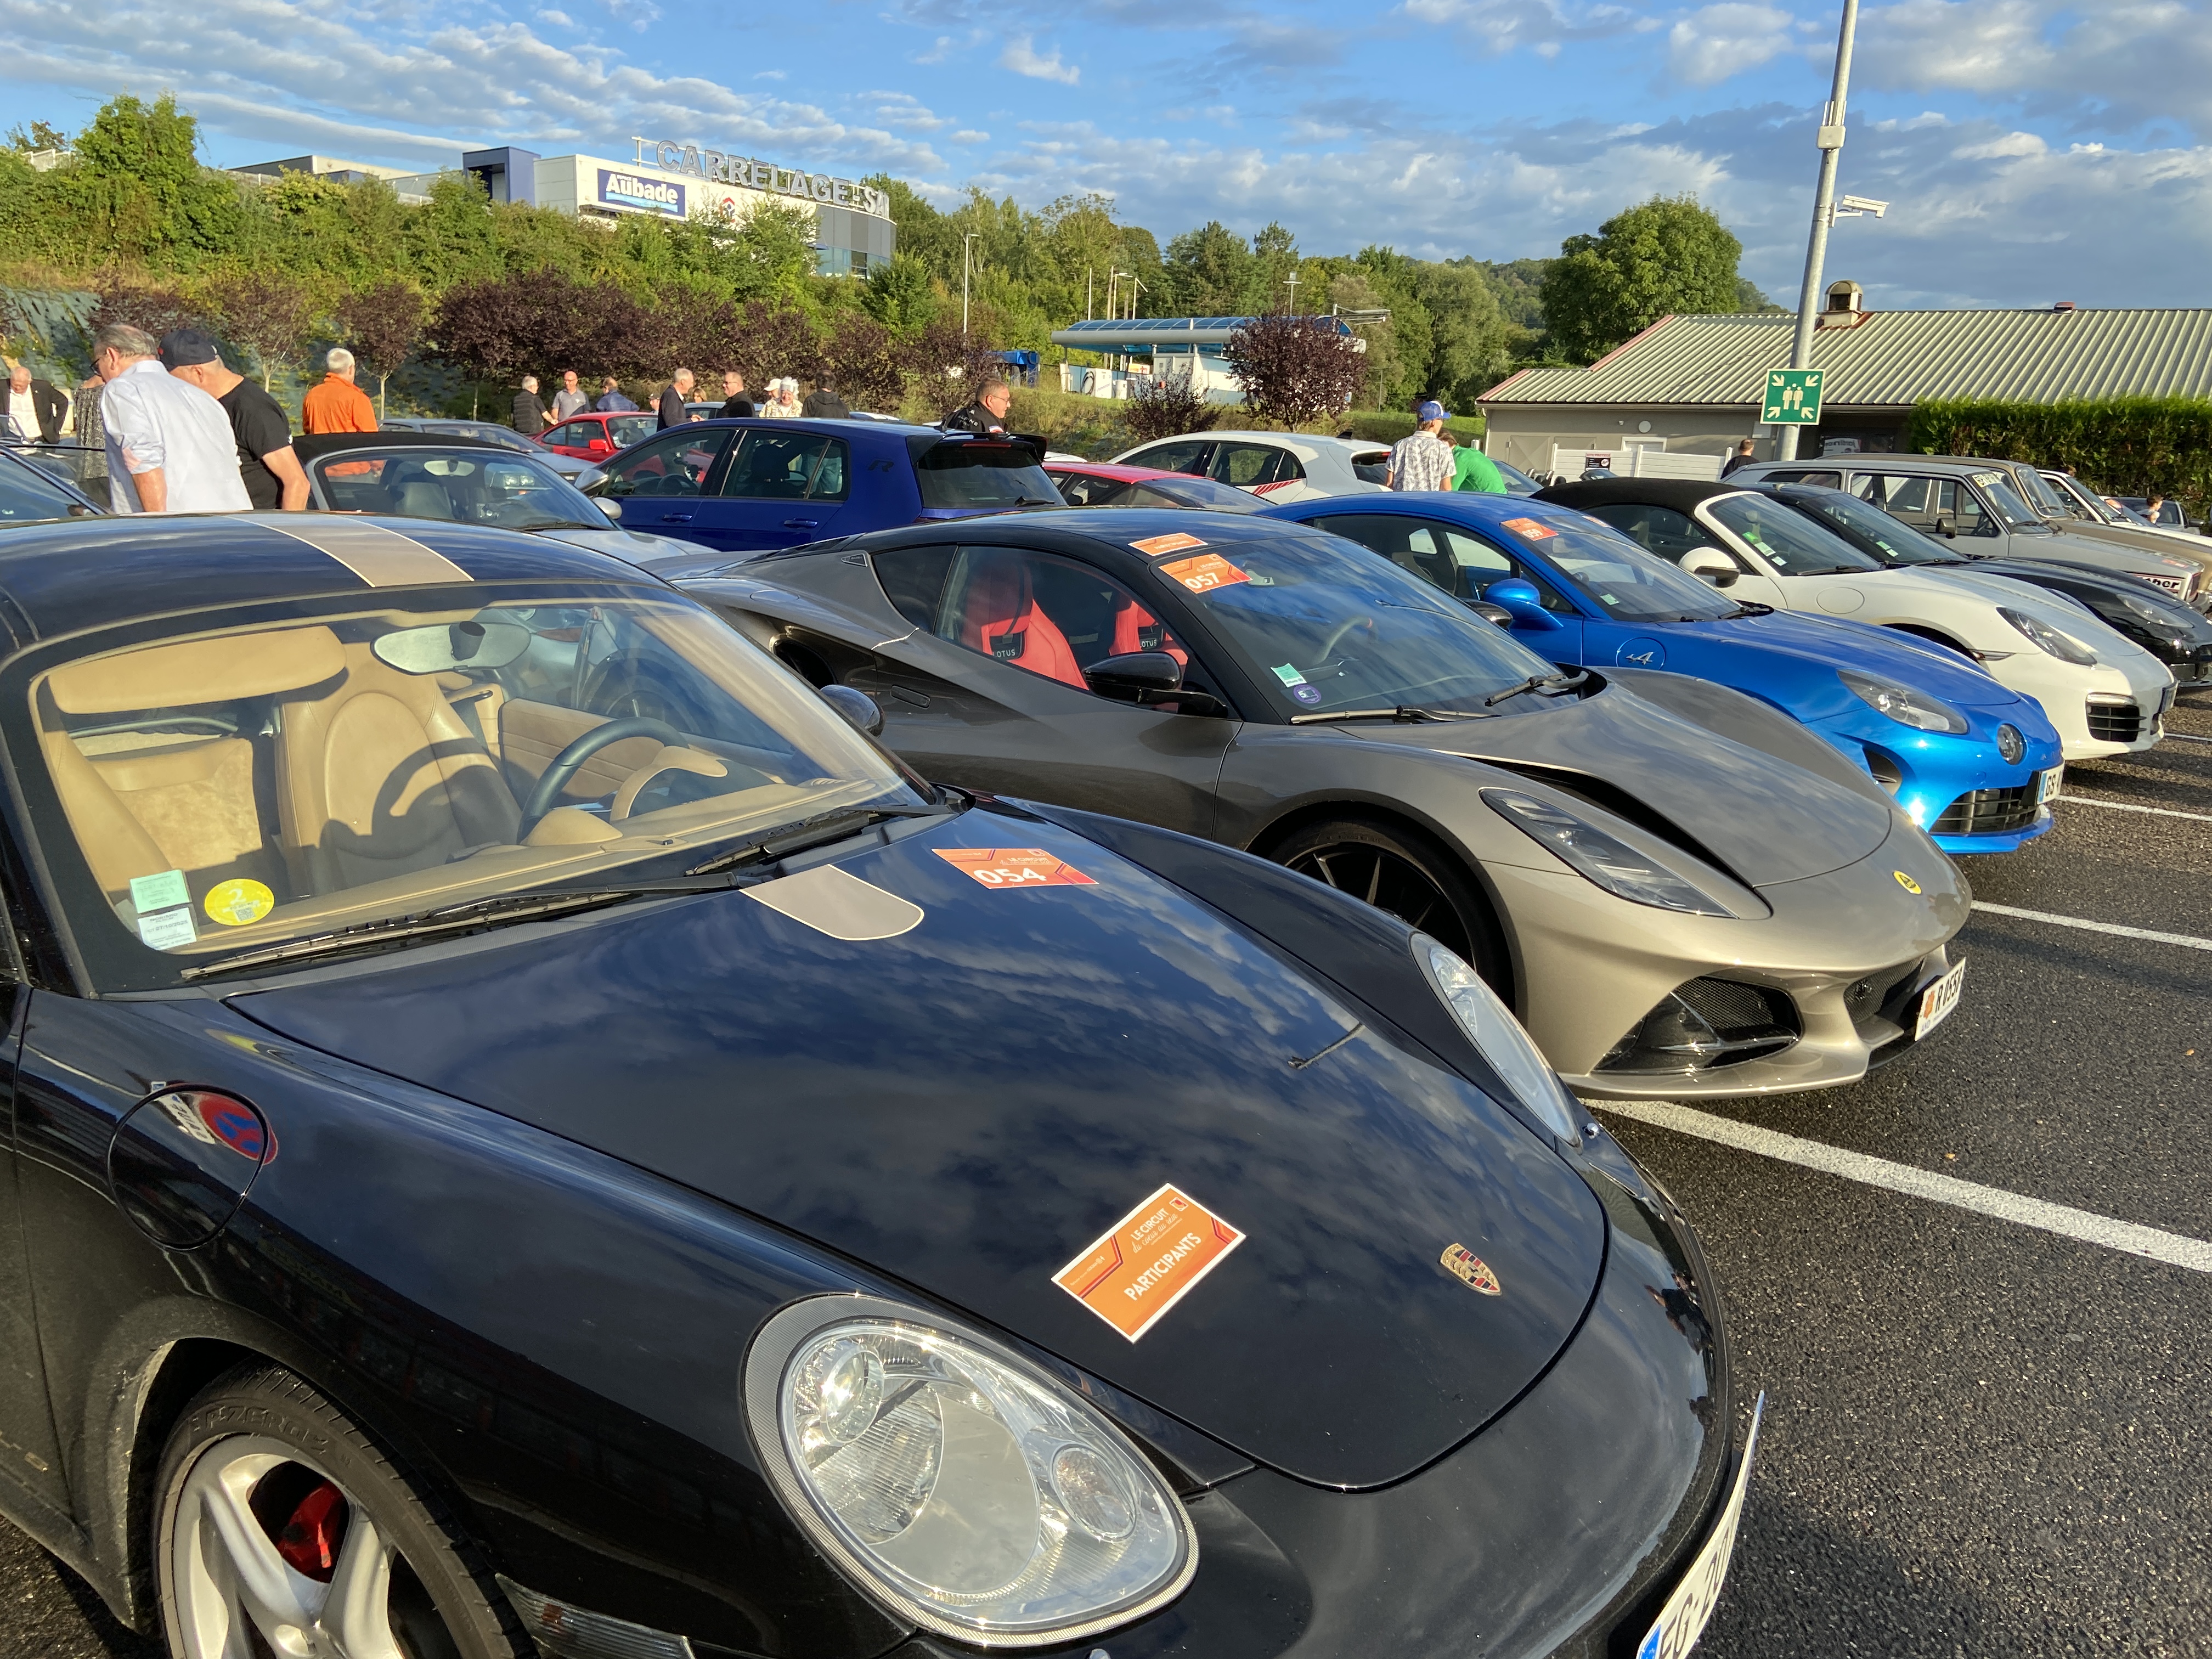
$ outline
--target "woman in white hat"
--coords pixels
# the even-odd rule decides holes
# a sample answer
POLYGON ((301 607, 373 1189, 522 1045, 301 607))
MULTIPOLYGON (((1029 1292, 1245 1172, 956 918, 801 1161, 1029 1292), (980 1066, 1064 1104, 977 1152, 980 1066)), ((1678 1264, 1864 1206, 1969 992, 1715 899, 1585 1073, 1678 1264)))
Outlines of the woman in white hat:
POLYGON ((786 418, 797 417, 801 412, 800 404, 796 396, 797 381, 790 377, 773 380, 770 384, 771 395, 759 410, 761 416, 786 418))

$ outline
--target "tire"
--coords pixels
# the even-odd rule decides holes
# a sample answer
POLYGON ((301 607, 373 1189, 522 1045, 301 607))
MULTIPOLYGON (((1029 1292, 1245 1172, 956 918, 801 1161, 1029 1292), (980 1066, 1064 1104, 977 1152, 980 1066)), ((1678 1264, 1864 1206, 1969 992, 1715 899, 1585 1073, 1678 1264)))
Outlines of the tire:
POLYGON ((1269 847, 1265 856, 1378 907, 1436 939, 1465 959, 1510 1005, 1512 1000, 1511 972, 1504 938, 1492 906, 1460 860, 1431 836, 1378 818, 1348 817, 1304 825, 1269 847))
POLYGON ((172 1659, 222 1659, 226 1654, 296 1652, 300 1640, 276 1640, 281 1627, 321 1630, 323 1644, 313 1650, 351 1659, 524 1659, 535 1654, 506 1597, 433 1500, 428 1500, 332 1404, 290 1372, 271 1364, 234 1371, 198 1395, 170 1434, 157 1474, 152 1563, 165 1638, 172 1659), (230 1647, 241 1624, 253 1633, 230 1647))

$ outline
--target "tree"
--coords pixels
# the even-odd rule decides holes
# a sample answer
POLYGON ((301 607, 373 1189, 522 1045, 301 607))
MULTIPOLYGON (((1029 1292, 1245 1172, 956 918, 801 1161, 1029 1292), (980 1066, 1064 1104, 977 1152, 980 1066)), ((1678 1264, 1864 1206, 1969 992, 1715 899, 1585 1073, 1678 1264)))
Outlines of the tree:
POLYGON ((872 268, 860 286, 860 303, 867 314, 886 327, 901 333, 910 333, 926 325, 939 310, 933 279, 922 262, 902 251, 888 264, 872 268))
POLYGON ((1132 439, 1139 444, 1212 428, 1220 418, 1222 410, 1193 388, 1188 375, 1174 374, 1155 379, 1134 380, 1125 406, 1124 423, 1132 439))
POLYGON ((1168 308, 1161 314, 1213 317, 1249 315, 1260 308, 1254 304, 1255 281, 1261 274, 1255 256, 1245 241, 1217 221, 1177 237, 1170 242, 1159 281, 1165 292, 1155 296, 1168 308))
POLYGON ((149 257, 177 249, 226 247, 234 241, 240 212, 236 188, 223 175, 202 168, 197 159, 197 125, 167 94, 150 105, 124 94, 104 106, 75 142, 73 162, 57 171, 58 187, 83 221, 99 252, 149 257))
POLYGON ((204 308, 173 289, 148 285, 117 284, 102 289, 99 303, 89 318, 89 333, 95 335, 100 330, 117 324, 136 326, 157 340, 164 334, 179 328, 202 326, 207 320, 204 308))
POLYGON ((1004 373, 1006 365, 997 350, 987 343, 990 335, 979 331, 963 337, 957 316, 947 316, 931 324, 903 343, 901 352, 902 367, 916 379, 918 393, 931 404, 947 411, 974 400, 983 380, 1004 373))
POLYGON ((744 305, 738 337, 733 344, 736 367, 744 374, 749 386, 763 391, 772 378, 817 379, 822 354, 811 320, 803 312, 757 299, 744 305))
POLYGON ((1589 363, 1666 314, 1735 313, 1741 303, 1737 287, 1741 244, 1693 196, 1659 197, 1623 211, 1601 226, 1598 236, 1571 236, 1562 245, 1562 257, 1544 276, 1540 295, 1551 341, 1570 361, 1589 363))
POLYGON ((833 379, 839 392, 850 406, 895 410, 902 399, 903 380, 899 339, 890 330, 866 313, 848 311, 836 314, 821 350, 821 369, 833 379))
POLYGON ((518 378, 540 352, 540 325, 544 312, 543 296, 526 279, 500 277, 461 283, 449 290, 438 307, 430 331, 436 356, 465 369, 475 380, 507 380, 518 378))
POLYGON ((1223 355, 1255 414, 1295 427, 1348 408, 1363 380, 1364 364, 1352 340, 1333 319, 1279 313, 1255 319, 1232 334, 1223 355))
POLYGON ((210 295, 224 337, 234 345, 251 349, 258 361, 263 389, 268 390, 274 365, 296 358, 305 344, 314 319, 314 308, 308 292, 296 281, 279 272, 260 271, 240 274, 214 285, 210 295))
POLYGON ((813 215, 803 207, 772 200, 757 205, 722 239, 724 246, 723 269, 732 297, 739 300, 765 298, 795 299, 803 290, 817 264, 814 245, 817 234, 813 215))
MULTIPOLYGON (((1399 402, 1395 390, 1407 378, 1389 319, 1376 321, 1354 322, 1348 325, 1368 348, 1360 360, 1359 405, 1364 408, 1382 409, 1393 407, 1399 402)), ((1371 312, 1385 308, 1385 301, 1364 271, 1356 267, 1333 277, 1327 291, 1327 301, 1334 310, 1350 313, 1371 312)))
POLYGON ((1483 275, 1470 264, 1416 264, 1412 276, 1415 293, 1431 319, 1431 348, 1425 383, 1429 392, 1456 412, 1471 412, 1477 398, 1507 374, 1521 332, 1505 319, 1483 275))
POLYGON ((43 121, 34 119, 27 130, 20 125, 9 130, 7 135, 7 144, 18 153, 31 154, 64 150, 69 147, 66 134, 43 121))
POLYGON ((379 378, 379 414, 382 419, 389 377, 410 356, 421 343, 427 316, 427 304, 420 291, 404 282, 392 281, 356 290, 339 303, 337 319, 342 334, 359 362, 379 378))

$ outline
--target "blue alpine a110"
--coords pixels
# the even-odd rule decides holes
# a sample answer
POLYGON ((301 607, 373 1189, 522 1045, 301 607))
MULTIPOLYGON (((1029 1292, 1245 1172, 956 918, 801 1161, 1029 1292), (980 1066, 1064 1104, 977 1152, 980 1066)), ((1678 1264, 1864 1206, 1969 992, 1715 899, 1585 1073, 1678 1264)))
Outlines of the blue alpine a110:
POLYGON ((1264 514, 1309 524, 1363 544, 1467 602, 1496 608, 1494 617, 1538 653, 1560 664, 1664 671, 1720 683, 1784 709, 1871 773, 1946 851, 1956 854, 2009 852, 2047 831, 2063 770, 2058 733, 2038 706, 1954 655, 1882 629, 1739 604, 1578 511, 1503 495, 1412 492, 1283 504, 1264 514))

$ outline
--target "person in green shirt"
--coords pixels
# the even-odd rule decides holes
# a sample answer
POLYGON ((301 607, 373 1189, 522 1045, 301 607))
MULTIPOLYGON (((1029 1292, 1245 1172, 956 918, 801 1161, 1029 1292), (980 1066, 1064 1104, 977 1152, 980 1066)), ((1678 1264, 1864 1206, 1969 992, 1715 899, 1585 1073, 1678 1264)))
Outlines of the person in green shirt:
POLYGON ((1508 494, 1506 483, 1495 465, 1469 440, 1455 450, 1453 489, 1508 494))

